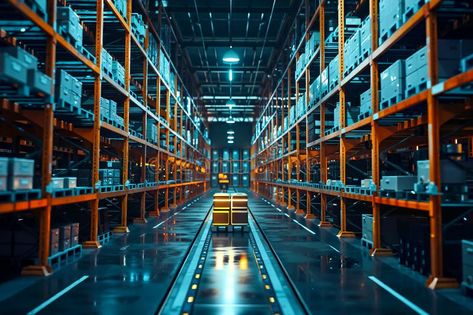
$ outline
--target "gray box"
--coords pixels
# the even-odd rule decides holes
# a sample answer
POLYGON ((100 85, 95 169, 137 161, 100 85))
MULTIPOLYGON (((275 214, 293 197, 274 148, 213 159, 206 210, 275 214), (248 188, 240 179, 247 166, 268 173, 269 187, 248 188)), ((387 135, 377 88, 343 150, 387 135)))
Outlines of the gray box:
POLYGON ((76 188, 77 186, 77 178, 75 177, 65 177, 64 180, 64 188, 76 188))
POLYGON ((36 57, 25 50, 18 46, 6 46, 1 48, 3 52, 8 54, 22 62, 26 69, 37 69, 38 65, 38 61, 36 57))
POLYGON ((9 177, 1 175, 0 176, 0 191, 6 191, 8 186, 7 183, 7 178, 9 177))
POLYGON ((54 189, 64 189, 64 177, 52 177, 51 182, 53 190, 54 189))
POLYGON ((72 92, 81 97, 82 95, 82 82, 81 82, 76 78, 72 76, 71 77, 71 88, 72 92))
POLYGON ((339 83, 339 58, 338 54, 330 61, 329 66, 329 90, 330 90, 339 83))
POLYGON ((418 176, 403 175, 399 176, 383 176, 381 180, 381 190, 401 191, 412 190, 415 183, 416 183, 417 177, 418 176))
POLYGON ((51 95, 52 85, 52 80, 50 77, 36 69, 29 69, 27 73, 27 80, 28 84, 33 91, 37 91, 43 93, 47 95, 51 95))
POLYGON ((462 240, 462 266, 463 280, 462 285, 471 289, 473 289, 473 241, 469 240, 462 240))
POLYGON ((8 160, 10 160, 6 157, 0 157, 0 176, 8 176, 8 160))
POLYGON ((370 242, 373 242, 373 216, 370 214, 362 214, 362 239, 364 239, 370 242))
POLYGON ((9 159, 5 157, 0 157, 0 191, 4 191, 8 189, 7 188, 8 184, 7 185, 8 179, 8 166, 9 162, 8 161, 9 159))
MULTIPOLYGON (((463 168, 451 160, 445 159, 440 160, 441 183, 442 185, 455 184, 461 184, 467 182, 466 173, 463 168)), ((427 184, 430 182, 430 164, 429 160, 421 160, 417 162, 417 182, 427 184)))
POLYGON ((122 83, 124 86, 125 82, 125 70, 123 66, 116 60, 114 60, 112 64, 112 73, 117 82, 122 83))
POLYGON ((420 91, 421 90, 417 91, 417 88, 421 86, 425 86, 426 89, 427 87, 427 67, 425 64, 425 66, 416 70, 412 73, 407 75, 405 84, 406 86, 406 94, 405 96, 406 98, 420 91))
POLYGON ((370 16, 363 21, 361 26, 360 29, 360 50, 362 55, 370 54, 371 52, 371 33, 370 16))
POLYGON ((72 224, 71 225, 71 235, 72 237, 77 236, 79 235, 79 231, 80 225, 79 223, 74 223, 72 224))
POLYGON ((459 60, 473 53, 473 40, 465 40, 443 39, 438 39, 438 56, 439 60, 450 59, 459 60))
POLYGON ((360 94, 360 114, 371 113, 371 89, 369 89, 364 92, 360 94))
POLYGON ((70 74, 65 71, 61 69, 58 74, 56 85, 57 83, 59 86, 58 88, 62 90, 64 89, 72 91, 73 87, 73 79, 74 79, 70 74))
POLYGON ((402 99, 404 97, 405 89, 405 65, 404 60, 398 60, 391 65, 391 66, 381 73, 381 102, 389 100, 395 97, 402 99))
POLYGON ((358 58, 360 55, 360 33, 359 29, 346 41, 344 49, 345 56, 344 65, 345 72, 346 71, 358 62, 358 58))
POLYGON ((31 176, 13 176, 9 175, 9 181, 8 190, 29 190, 33 188, 33 177, 31 176))
POLYGON ((403 20, 404 6, 404 0, 380 0, 379 5, 379 32, 380 36, 390 32, 391 29, 394 28, 396 29, 401 25, 403 20))
POLYGON ((0 78, 2 78, 6 81, 10 83, 17 83, 23 85, 27 83, 27 69, 25 64, 18 59, 8 54, 4 53, 0 53, 0 78))
POLYGON ((9 175, 12 176, 22 176, 33 177, 34 173, 34 160, 29 159, 17 158, 10 158, 9 161, 9 175))
POLYGON ((70 6, 58 6, 57 9, 57 20, 60 21, 70 21, 71 23, 76 24, 76 25, 80 23, 80 21, 79 17, 70 6))
POLYGON ((329 67, 326 67, 322 72, 320 76, 321 84, 321 94, 324 95, 329 92, 329 67))
POLYGON ((406 76, 413 73, 417 70, 423 67, 426 67, 427 63, 427 49, 425 45, 424 47, 420 49, 405 60, 406 74, 406 76))

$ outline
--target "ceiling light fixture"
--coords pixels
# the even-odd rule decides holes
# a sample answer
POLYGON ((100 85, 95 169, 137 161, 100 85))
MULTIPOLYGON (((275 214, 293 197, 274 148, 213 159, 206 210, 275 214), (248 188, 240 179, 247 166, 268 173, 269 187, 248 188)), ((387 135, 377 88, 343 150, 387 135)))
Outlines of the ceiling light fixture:
POLYGON ((228 137, 227 135, 227 139, 232 140, 234 139, 234 136, 233 135, 229 135, 228 137))
POLYGON ((230 115, 227 119, 226 122, 228 124, 234 124, 235 122, 234 118, 230 115))
POLYGON ((239 62, 240 60, 240 59, 237 53, 230 47, 230 49, 225 52, 222 59, 224 63, 230 64, 235 64, 239 62))
POLYGON ((233 144, 235 142, 233 140, 229 140, 228 143, 229 144, 233 144))
POLYGON ((234 134, 235 132, 233 130, 229 130, 228 129, 227 134, 234 134))
POLYGON ((231 109, 235 106, 236 106, 236 105, 235 101, 231 98, 226 102, 226 106, 231 109))

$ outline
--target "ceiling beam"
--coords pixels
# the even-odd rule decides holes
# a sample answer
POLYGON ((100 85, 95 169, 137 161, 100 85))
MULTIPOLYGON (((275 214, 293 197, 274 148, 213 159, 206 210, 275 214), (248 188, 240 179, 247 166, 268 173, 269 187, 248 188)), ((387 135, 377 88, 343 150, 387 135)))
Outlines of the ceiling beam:
MULTIPOLYGON (((246 39, 240 38, 232 38, 232 46, 235 48, 254 48, 263 46, 263 41, 259 38, 250 38, 246 39)), ((218 47, 226 48, 230 45, 228 37, 224 36, 225 37, 204 37, 205 44, 207 48, 211 48, 218 47)), ((202 40, 199 38, 184 38, 182 43, 184 47, 197 47, 202 48, 202 40)), ((268 49, 275 48, 278 44, 277 40, 268 40, 264 46, 268 49)))
MULTIPOLYGON (((232 8, 232 13, 244 13, 259 14, 263 13, 268 14, 271 10, 271 6, 263 6, 255 7, 253 6, 243 7, 235 5, 232 8)), ((185 13, 189 12, 194 13, 194 9, 193 5, 179 5, 174 3, 173 4, 171 0, 166 8, 166 12, 179 13, 185 13)), ((206 13, 229 13, 230 9, 229 6, 205 6, 199 5, 198 8, 199 14, 206 13)), ((288 6, 276 6, 274 10, 275 13, 284 13, 282 14, 291 13, 295 8, 288 6)))

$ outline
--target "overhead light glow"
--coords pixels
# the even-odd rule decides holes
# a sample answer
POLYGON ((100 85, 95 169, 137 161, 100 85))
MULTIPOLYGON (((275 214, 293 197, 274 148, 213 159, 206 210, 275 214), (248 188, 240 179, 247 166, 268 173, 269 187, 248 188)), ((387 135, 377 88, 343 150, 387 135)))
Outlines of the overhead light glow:
POLYGON ((229 135, 228 134, 227 139, 232 140, 234 139, 234 136, 233 135, 229 135))
POLYGON ((226 121, 228 124, 234 124, 235 122, 234 118, 231 116, 229 116, 226 121))
POLYGON ((239 56, 238 55, 233 49, 230 49, 225 52, 222 61, 228 64, 235 64, 239 62, 240 60, 239 56))
POLYGON ((232 108, 235 106, 236 106, 236 105, 235 101, 231 98, 226 102, 226 106, 231 109, 232 108))
POLYGON ((228 140, 228 144, 233 144, 235 142, 232 140, 228 140))
POLYGON ((233 130, 229 130, 228 129, 227 134, 234 134, 235 132, 233 130))

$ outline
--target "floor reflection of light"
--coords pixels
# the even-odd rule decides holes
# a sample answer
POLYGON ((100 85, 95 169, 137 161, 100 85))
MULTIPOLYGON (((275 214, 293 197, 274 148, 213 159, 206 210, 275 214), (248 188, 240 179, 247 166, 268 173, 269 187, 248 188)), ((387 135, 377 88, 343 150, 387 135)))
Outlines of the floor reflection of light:
POLYGON ((234 260, 235 254, 232 248, 227 248, 229 260, 228 258, 228 270, 225 276, 225 285, 224 289, 225 295, 224 299, 226 304, 230 304, 226 311, 227 314, 233 314, 233 309, 230 305, 234 304, 236 295, 235 288, 235 283, 238 281, 235 279, 234 260))
POLYGON ((241 270, 247 270, 248 268, 248 259, 245 253, 242 253, 241 258, 240 256, 239 266, 241 270))
POLYGON ((216 262, 215 269, 218 270, 222 270, 224 262, 223 263, 224 257, 224 253, 220 251, 217 251, 216 254, 216 262))

